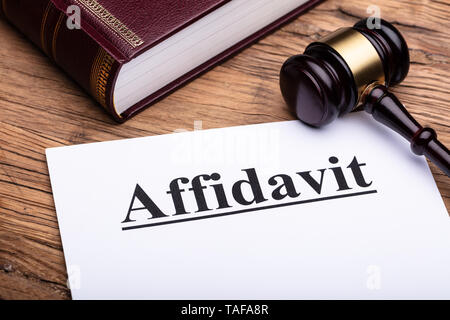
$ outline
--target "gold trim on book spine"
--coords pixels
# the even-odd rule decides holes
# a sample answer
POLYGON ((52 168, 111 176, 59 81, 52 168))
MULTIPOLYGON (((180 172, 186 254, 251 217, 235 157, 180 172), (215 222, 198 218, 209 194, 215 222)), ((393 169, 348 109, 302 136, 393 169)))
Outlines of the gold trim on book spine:
POLYGON ((0 8, 0 11, 2 11, 4 16, 7 17, 6 2, 6 0, 2 0, 2 8, 0 8))
POLYGON ((102 53, 101 49, 99 49, 96 56, 95 55, 91 68, 90 77, 90 81, 91 93, 96 96, 95 97, 97 100, 96 91, 96 78, 98 66, 98 62, 100 57, 101 51, 102 53))
MULTIPOLYGON (((115 61, 113 57, 107 53, 104 49, 100 47, 92 65, 91 69, 90 84, 92 93, 96 99, 104 108, 108 110, 106 102, 107 87, 110 74, 112 67, 115 61)), ((117 116, 121 117, 117 111, 113 104, 113 109, 117 116)))
POLYGON ((56 61, 56 44, 60 28, 65 16, 62 12, 61 12, 54 31, 52 42, 52 52, 54 60, 56 61))
POLYGON ((88 11, 99 19, 130 45, 134 48, 138 47, 144 43, 144 41, 124 24, 112 14, 105 8, 95 0, 74 0, 83 5, 88 11))
POLYGON ((45 32, 47 20, 52 4, 52 3, 53 2, 49 1, 45 9, 42 20, 41 25, 40 31, 41 45, 43 51, 47 54, 48 54, 48 49, 47 51, 45 32))

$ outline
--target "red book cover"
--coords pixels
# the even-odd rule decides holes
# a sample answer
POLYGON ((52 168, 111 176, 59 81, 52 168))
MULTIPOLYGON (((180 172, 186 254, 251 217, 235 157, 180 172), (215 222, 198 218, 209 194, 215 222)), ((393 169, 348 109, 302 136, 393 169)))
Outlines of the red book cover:
POLYGON ((3 16, 25 34, 77 82, 97 100, 99 104, 113 116, 120 123, 129 118, 197 76, 316 4, 321 0, 298 1, 299 6, 269 23, 249 36, 229 46, 224 50, 192 68, 187 72, 154 91, 121 112, 117 111, 114 100, 114 90, 120 70, 127 63, 218 9, 229 4, 235 0, 125 0, 1 0, 1 9, 3 16), (67 28, 68 19, 74 19, 74 8, 79 10, 80 18, 79 28, 67 28))

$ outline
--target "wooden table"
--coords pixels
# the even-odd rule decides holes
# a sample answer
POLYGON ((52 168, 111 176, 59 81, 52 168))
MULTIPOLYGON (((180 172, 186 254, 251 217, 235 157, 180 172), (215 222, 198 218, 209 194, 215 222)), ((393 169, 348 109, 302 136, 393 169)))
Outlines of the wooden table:
MULTIPOLYGON (((38 298, 63 299, 71 298, 66 283, 67 276, 44 150, 49 147, 170 133, 179 128, 193 129, 194 120, 201 120, 205 129, 294 119, 282 101, 278 85, 279 68, 288 56, 302 52, 307 44, 342 26, 350 26, 367 15, 367 7, 374 4, 380 6, 382 18, 394 23, 404 35, 410 47, 411 63, 410 73, 404 83, 393 89, 409 110, 422 124, 434 127, 445 145, 450 145, 450 81, 450 1, 365 0, 342 1, 327 1, 166 98, 123 125, 117 125, 73 82, 57 68, 37 49, 7 23, 0 20, 0 299, 38 298)), ((450 180, 431 164, 434 176, 447 208, 450 208, 450 180)))

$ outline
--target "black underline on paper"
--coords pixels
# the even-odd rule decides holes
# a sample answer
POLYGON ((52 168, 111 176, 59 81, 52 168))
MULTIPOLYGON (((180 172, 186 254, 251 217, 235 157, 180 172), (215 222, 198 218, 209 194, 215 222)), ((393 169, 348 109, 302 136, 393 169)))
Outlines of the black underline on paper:
POLYGON ((272 209, 277 208, 297 205, 316 202, 331 200, 342 198, 346 198, 351 197, 360 196, 377 193, 377 189, 368 191, 338 195, 319 198, 310 199, 285 203, 252 208, 233 211, 211 215, 208 215, 175 220, 171 221, 158 222, 149 224, 145 224, 132 226, 122 228, 123 231, 164 225, 192 221, 213 218, 222 217, 231 215, 251 212, 256 211, 272 209))

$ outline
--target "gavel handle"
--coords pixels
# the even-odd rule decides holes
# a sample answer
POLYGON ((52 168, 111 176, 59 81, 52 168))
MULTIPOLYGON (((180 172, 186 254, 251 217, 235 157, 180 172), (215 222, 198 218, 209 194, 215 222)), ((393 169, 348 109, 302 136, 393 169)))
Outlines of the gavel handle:
POLYGON ((382 85, 376 85, 370 89, 370 91, 363 99, 363 104, 364 110, 371 114, 378 122, 382 123, 397 132, 405 138, 411 143, 411 148, 414 153, 418 155, 424 155, 440 168, 447 176, 450 176, 450 152, 437 138, 435 131, 430 128, 422 127, 408 112, 394 94, 390 93, 386 87, 382 85))

